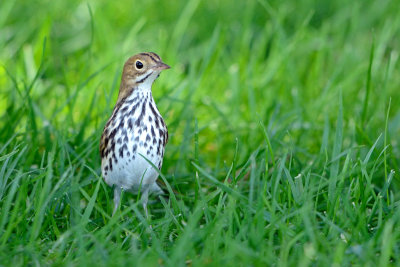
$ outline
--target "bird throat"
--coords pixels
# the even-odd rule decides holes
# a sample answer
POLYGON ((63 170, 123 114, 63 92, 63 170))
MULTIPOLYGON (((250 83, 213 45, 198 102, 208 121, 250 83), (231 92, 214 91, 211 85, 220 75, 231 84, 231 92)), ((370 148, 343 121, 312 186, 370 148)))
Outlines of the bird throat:
POLYGON ((156 77, 154 77, 154 71, 150 71, 150 72, 144 74, 144 75, 137 77, 128 77, 124 79, 121 80, 121 83, 118 98, 117 103, 128 97, 132 94, 133 94, 137 91, 141 91, 146 92, 150 91, 151 93, 151 88, 153 83, 158 77, 160 73, 159 74, 158 72, 156 77))

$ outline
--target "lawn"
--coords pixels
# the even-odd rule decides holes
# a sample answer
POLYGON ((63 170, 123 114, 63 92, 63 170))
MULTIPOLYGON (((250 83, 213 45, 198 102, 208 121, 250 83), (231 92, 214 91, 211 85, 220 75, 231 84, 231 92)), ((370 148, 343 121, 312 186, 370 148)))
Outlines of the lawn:
POLYGON ((274 1, 202 1, 198 0, 178 1, 25 1, 1 0, 0 9, 0 266, 157 266, 400 266, 400 65, 400 8, 397 0, 274 1), (99 138, 116 101, 123 63, 131 55, 145 51, 154 51, 172 68, 162 73, 153 86, 154 98, 168 126, 170 136, 160 177, 165 183, 166 196, 150 198, 148 220, 144 215, 139 196, 123 194, 121 209, 112 217, 112 189, 102 181, 100 169, 99 138))

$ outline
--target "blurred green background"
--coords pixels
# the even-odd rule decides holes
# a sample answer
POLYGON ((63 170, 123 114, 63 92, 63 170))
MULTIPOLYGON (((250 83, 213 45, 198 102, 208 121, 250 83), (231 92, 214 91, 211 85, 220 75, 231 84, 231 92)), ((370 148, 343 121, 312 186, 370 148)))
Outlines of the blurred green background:
MULTIPOLYGON (((153 87, 153 94, 159 109, 167 123, 170 135, 162 171, 171 186, 183 195, 178 209, 186 216, 199 204, 197 196, 216 188, 203 172, 197 185, 199 170, 193 162, 222 183, 226 177, 234 181, 236 174, 244 180, 243 187, 232 187, 244 194, 252 192, 246 178, 256 166, 260 181, 268 182, 274 177, 279 163, 288 159, 288 170, 294 177, 299 174, 313 174, 323 180, 343 169, 345 178, 363 177, 369 170, 373 170, 366 183, 357 188, 357 198, 365 185, 370 187, 369 195, 390 185, 385 212, 391 214, 398 202, 398 174, 392 174, 393 183, 387 181, 391 169, 399 173, 400 99, 399 51, 400 21, 399 1, 393 0, 371 1, 308 1, 199 1, 21 1, 1 0, 0 7, 0 157, 2 165, 0 189, 0 203, 3 210, 14 208, 5 204, 8 195, 11 203, 18 203, 11 191, 11 182, 16 176, 27 177, 24 189, 26 196, 19 199, 25 208, 14 213, 28 221, 23 224, 17 220, 14 224, 3 214, 4 222, 0 234, 9 231, 1 248, 11 250, 32 241, 30 250, 41 263, 57 263, 66 259, 80 261, 79 255, 69 257, 60 252, 51 260, 46 250, 53 246, 64 232, 74 233, 74 212, 81 215, 87 206, 88 195, 93 196, 100 171, 98 144, 101 133, 116 100, 123 63, 131 55, 146 51, 156 52, 172 68, 162 74, 153 87), (45 176, 54 177, 44 192, 48 192, 61 178, 66 184, 57 189, 58 198, 37 215, 37 205, 26 204, 34 200, 45 176), (43 226, 36 229, 29 221, 30 216, 36 216, 43 226), (48 219, 49 213, 54 216, 60 219, 48 219)), ((286 256, 289 266, 301 259, 310 259, 323 264, 307 254, 308 247, 302 248, 289 257, 284 244, 280 242, 261 246, 272 253, 250 258, 276 260, 286 256)), ((228 261, 209 256, 220 249, 203 252, 203 235, 193 247, 194 255, 208 254, 198 262, 204 264, 211 257, 214 263, 228 261)), ((110 214, 110 190, 103 185, 96 203, 110 214)), ((104 214, 88 212, 90 230, 107 223, 104 214)), ((329 253, 338 244, 332 241, 331 246, 312 240, 315 255, 329 253)), ((322 201, 328 203, 336 184, 329 182, 329 186, 319 188, 322 201)), ((361 209, 375 207, 366 192, 361 209)), ((277 201, 290 210, 289 189, 287 197, 277 201)), ((151 263, 158 262, 150 245, 147 249, 151 263)), ((372 215, 364 225, 350 228, 350 233, 372 222, 372 215)), ((353 182, 345 182, 343 187, 353 190, 353 182)), ((374 255, 376 247, 372 244, 367 255, 374 255)), ((119 257, 125 250, 122 244, 115 256, 119 257)), ((368 240, 371 236, 368 230, 360 240, 368 240)), ((154 209, 155 216, 162 216, 162 209, 154 209)), ((383 264, 392 259, 384 254, 383 264)), ((83 242, 70 237, 74 245, 83 242)), ((355 256, 348 259, 347 263, 354 263, 355 256)), ((319 213, 326 209, 315 206, 319 213)), ((31 262, 29 255, 22 263, 31 262)), ((326 257, 326 263, 331 263, 332 258, 326 257)), ((173 250, 174 242, 166 246, 173 250)), ((75 247, 67 242, 65 248, 75 247)), ((347 253, 344 248, 338 255, 347 253)))

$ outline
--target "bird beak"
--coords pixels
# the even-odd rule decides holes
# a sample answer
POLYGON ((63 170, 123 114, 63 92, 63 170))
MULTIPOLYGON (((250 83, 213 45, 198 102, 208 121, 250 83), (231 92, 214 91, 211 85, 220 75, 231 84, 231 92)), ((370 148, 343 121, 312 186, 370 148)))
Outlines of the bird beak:
POLYGON ((162 62, 161 62, 157 64, 156 68, 157 70, 161 70, 170 69, 170 66, 162 62))

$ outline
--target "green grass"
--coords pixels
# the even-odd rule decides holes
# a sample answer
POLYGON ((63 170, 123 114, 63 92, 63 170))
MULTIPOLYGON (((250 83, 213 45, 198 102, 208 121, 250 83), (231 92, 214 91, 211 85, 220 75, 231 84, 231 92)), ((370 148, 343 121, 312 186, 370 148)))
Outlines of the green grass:
POLYGON ((400 13, 397 1, 310 1, 167 1, 20 1, 2 0, 0 8, 0 266, 43 265, 96 266, 185 266, 311 266, 381 266, 400 265, 400 142, 400 74, 399 59, 400 13), (152 219, 146 220, 137 196, 124 194, 120 212, 112 218, 112 190, 100 178, 99 137, 116 100, 123 63, 130 56, 141 51, 155 51, 173 68, 160 76, 153 88, 156 102, 168 125, 170 135, 161 176, 176 193, 168 198, 151 198, 149 209, 152 219))

